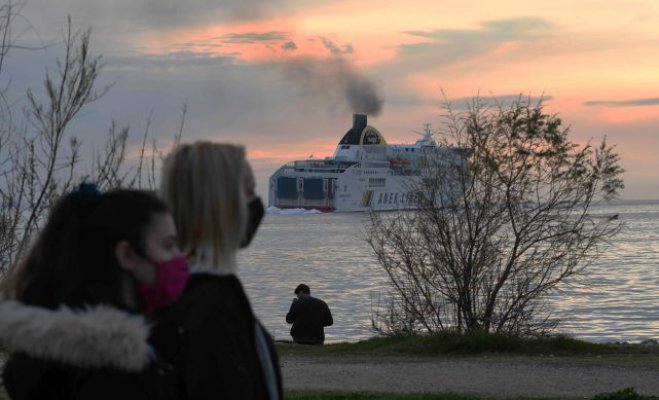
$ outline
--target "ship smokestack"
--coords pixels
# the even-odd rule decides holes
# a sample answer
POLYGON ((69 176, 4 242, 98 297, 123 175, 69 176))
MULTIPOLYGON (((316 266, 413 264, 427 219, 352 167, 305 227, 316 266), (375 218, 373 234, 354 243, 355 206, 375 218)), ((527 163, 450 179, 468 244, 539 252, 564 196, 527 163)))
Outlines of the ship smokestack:
POLYGON ((354 113, 353 116, 353 123, 352 127, 348 130, 342 139, 338 144, 347 145, 359 145, 362 132, 366 128, 367 124, 367 115, 360 113, 354 113))
POLYGON ((364 114, 355 113, 354 115, 353 113, 353 131, 360 133, 361 133, 366 126, 367 124, 367 116, 368 115, 364 114))

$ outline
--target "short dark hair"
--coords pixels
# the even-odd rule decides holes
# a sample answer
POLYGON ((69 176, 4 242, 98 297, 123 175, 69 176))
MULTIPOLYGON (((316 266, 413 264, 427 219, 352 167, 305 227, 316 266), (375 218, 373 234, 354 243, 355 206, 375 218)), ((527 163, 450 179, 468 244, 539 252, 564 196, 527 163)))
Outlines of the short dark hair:
POLYGON ((301 292, 305 294, 310 294, 310 287, 305 284, 299 284, 294 291, 294 294, 298 294, 301 292))

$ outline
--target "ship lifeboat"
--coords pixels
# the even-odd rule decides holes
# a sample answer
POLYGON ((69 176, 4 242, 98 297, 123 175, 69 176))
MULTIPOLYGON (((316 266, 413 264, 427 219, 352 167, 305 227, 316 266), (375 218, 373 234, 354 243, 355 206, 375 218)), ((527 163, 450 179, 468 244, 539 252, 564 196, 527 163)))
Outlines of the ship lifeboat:
POLYGON ((408 159, 400 158, 393 158, 389 160, 391 168, 392 167, 401 167, 408 166, 410 162, 408 159))

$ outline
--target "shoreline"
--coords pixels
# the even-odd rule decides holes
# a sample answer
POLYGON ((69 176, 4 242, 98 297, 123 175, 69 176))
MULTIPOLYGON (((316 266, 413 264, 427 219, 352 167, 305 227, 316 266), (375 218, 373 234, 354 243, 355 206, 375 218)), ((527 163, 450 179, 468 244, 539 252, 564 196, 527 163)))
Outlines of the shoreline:
MULTIPOLYGON (((561 336, 597 345, 614 346, 642 346, 655 347, 659 348, 659 339, 650 338, 635 340, 624 340, 604 341, 602 342, 583 339, 567 334, 558 334, 553 336, 561 336)), ((374 334, 373 336, 367 338, 363 338, 355 340, 326 340, 324 344, 325 346, 332 345, 346 345, 355 344, 372 339, 386 336, 374 334)), ((276 339, 273 341, 277 344, 287 345, 288 344, 294 344, 293 339, 276 339)))

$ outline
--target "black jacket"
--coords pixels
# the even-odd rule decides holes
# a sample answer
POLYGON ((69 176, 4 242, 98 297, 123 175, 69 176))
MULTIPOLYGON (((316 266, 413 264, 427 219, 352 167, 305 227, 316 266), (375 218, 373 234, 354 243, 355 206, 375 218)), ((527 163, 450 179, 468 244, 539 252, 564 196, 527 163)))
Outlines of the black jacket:
POLYGON ((299 343, 312 344, 322 344, 325 338, 324 331, 324 327, 332 325, 333 321, 332 315, 328 306, 323 300, 309 296, 294 299, 286 316, 287 323, 293 323, 290 333, 294 340, 299 343))
POLYGON ((239 280, 233 275, 219 276, 207 273, 199 273, 191 275, 184 293, 175 305, 164 311, 158 316, 159 326, 155 334, 155 343, 158 348, 164 349, 163 356, 174 365, 180 374, 185 399, 229 399, 233 400, 256 399, 278 400, 283 398, 280 369, 273 341, 255 317, 239 280), (158 343, 175 343, 170 339, 174 335, 178 335, 177 346, 165 346, 158 343))
POLYGON ((11 355, 3 371, 3 383, 10 397, 15 400, 46 399, 106 399, 110 400, 153 399, 174 399, 178 397, 175 375, 171 367, 157 360, 154 351, 147 341, 150 331, 143 317, 130 314, 109 306, 96 306, 74 311, 65 307, 54 310, 24 305, 15 301, 0 302, 0 340, 11 355))

